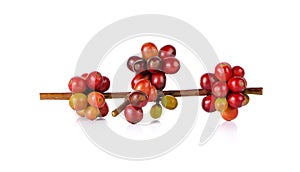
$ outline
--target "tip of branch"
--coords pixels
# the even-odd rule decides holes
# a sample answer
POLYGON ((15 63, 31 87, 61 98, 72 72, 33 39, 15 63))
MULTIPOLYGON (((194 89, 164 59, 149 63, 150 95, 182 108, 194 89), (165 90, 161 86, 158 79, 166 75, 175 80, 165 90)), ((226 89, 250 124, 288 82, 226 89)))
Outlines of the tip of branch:
POLYGON ((112 116, 115 117, 120 113, 116 110, 115 110, 113 111, 112 112, 112 116))

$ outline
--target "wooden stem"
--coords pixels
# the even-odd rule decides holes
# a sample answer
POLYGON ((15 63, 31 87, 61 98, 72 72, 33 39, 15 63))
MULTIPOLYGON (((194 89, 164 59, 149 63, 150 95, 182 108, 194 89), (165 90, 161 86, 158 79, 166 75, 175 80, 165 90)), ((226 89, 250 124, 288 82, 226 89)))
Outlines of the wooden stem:
MULTIPOLYGON (((204 96, 209 94, 210 93, 208 90, 200 89, 190 89, 188 90, 173 90, 163 91, 163 94, 166 95, 171 95, 176 97, 193 96, 204 96)), ((40 100, 68 100, 72 94, 73 93, 67 92, 63 93, 40 93, 40 100)), ((110 93, 112 92, 106 92, 108 93, 103 93, 106 99, 120 98, 124 98, 131 92, 116 92, 110 93)), ((263 89, 262 87, 259 87, 255 88, 245 88, 247 89, 243 92, 246 94, 250 94, 261 95, 263 94, 263 89)))
MULTIPOLYGON (((162 95, 171 95, 175 97, 194 96, 204 96, 210 94, 210 91, 202 89, 190 89, 188 90, 175 90, 161 91, 162 95)), ((63 93, 40 93, 40 100, 68 100, 72 94, 73 93, 67 92, 63 93)), ((106 93, 103 93, 106 99, 120 98, 124 98, 131 93, 129 92, 115 92, 111 93, 110 92, 106 93)), ((128 99, 124 99, 126 100, 118 107, 114 110, 112 112, 112 116, 115 117, 122 112, 125 108, 130 103, 128 99)), ((262 95, 263 93, 263 89, 262 87, 259 87, 255 88, 248 88, 243 92, 246 94, 262 95)))

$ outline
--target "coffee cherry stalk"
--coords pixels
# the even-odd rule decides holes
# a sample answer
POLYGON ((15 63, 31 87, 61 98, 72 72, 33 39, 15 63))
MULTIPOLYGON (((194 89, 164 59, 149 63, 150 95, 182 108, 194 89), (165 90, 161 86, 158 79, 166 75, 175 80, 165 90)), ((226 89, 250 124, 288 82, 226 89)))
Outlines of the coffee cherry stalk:
POLYGON ((191 96, 205 96, 202 101, 202 107, 204 111, 209 112, 219 111, 224 120, 231 121, 237 117, 239 108, 248 104, 249 98, 248 94, 253 94, 262 95, 262 88, 247 88, 247 82, 244 77, 245 73, 244 69, 239 66, 232 67, 229 63, 223 62, 216 65, 214 73, 206 73, 201 76, 200 81, 201 89, 179 90, 174 90, 164 91, 166 84, 166 74, 176 74, 180 69, 180 62, 176 57, 176 50, 174 46, 170 45, 166 45, 159 49, 155 44, 149 42, 142 45, 141 50, 142 56, 130 56, 127 62, 127 68, 135 74, 131 82, 132 92, 124 92, 106 93, 110 86, 110 81, 108 77, 102 76, 100 72, 96 71, 89 73, 85 73, 80 76, 76 76, 70 79, 68 86, 71 92, 69 93, 40 93, 40 100, 64 100, 69 99, 69 105, 79 116, 92 120, 105 117, 110 111, 105 99, 116 98, 124 98, 124 102, 112 112, 112 116, 116 118, 123 110, 125 118, 129 123, 134 124, 139 122, 144 118, 143 109, 149 102, 153 102, 150 112, 150 116, 154 119, 159 119, 162 114, 162 107, 172 111, 177 107, 178 103, 176 97, 191 96))

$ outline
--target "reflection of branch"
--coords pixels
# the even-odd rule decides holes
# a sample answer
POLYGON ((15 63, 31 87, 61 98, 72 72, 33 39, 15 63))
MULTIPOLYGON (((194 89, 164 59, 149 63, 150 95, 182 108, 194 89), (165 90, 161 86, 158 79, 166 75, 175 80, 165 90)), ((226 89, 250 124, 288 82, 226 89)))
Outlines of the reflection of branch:
MULTIPOLYGON (((191 96, 202 96, 206 95, 210 93, 208 90, 200 89, 190 89, 188 90, 175 90, 163 91, 163 94, 166 95, 172 95, 176 97, 191 96)), ((67 92, 65 93, 40 93, 40 100, 68 100, 72 94, 73 93, 67 92)), ((120 98, 124 98, 131 92, 112 92, 114 93, 106 92, 108 93, 103 93, 106 99, 120 98)), ((255 88, 245 88, 247 89, 243 92, 246 94, 250 94, 261 95, 263 94, 263 89, 262 87, 259 87, 255 88)))

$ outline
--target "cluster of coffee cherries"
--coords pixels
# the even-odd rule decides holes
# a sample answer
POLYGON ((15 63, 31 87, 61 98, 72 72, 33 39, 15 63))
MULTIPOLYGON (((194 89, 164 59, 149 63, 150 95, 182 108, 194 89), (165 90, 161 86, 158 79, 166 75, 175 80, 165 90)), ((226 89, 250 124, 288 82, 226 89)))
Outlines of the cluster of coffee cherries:
POLYGON ((231 67, 231 65, 225 62, 223 62, 216 65, 214 73, 206 73, 201 76, 200 81, 200 86, 204 89, 211 91, 211 94, 203 98, 202 103, 202 108, 207 112, 220 111, 221 115, 225 120, 230 121, 236 118, 238 114, 238 108, 246 105, 249 101, 249 96, 243 93, 246 88, 247 83, 244 77, 245 73, 243 67, 237 66, 231 67))
POLYGON ((165 45, 159 51, 154 43, 149 42, 142 45, 141 51, 142 57, 137 56, 133 56, 129 58, 127 62, 127 66, 129 70, 136 73, 134 77, 131 82, 131 86, 134 91, 126 98, 129 102, 129 105, 126 106, 124 110, 125 117, 127 121, 133 124, 140 122, 143 118, 143 112, 142 107, 146 106, 148 102, 155 102, 155 104, 151 107, 150 112, 151 117, 155 119, 159 118, 162 113, 162 106, 166 108, 171 110, 176 108, 178 103, 176 97, 169 95, 163 95, 161 91, 165 88, 166 82, 166 74, 174 74, 178 72, 180 68, 180 64, 179 60, 175 58, 176 54, 176 50, 174 46, 170 45, 165 45))
POLYGON ((110 80, 106 76, 102 76, 100 72, 94 71, 90 73, 85 73, 80 76, 76 76, 70 79, 68 86, 71 92, 73 93, 69 100, 69 104, 72 109, 75 110, 78 115, 82 117, 86 117, 88 119, 93 120, 104 117, 108 114, 109 110, 107 103, 105 101, 105 97, 102 93, 108 90, 110 86, 110 80))

